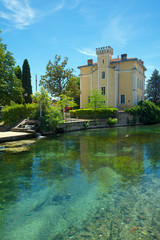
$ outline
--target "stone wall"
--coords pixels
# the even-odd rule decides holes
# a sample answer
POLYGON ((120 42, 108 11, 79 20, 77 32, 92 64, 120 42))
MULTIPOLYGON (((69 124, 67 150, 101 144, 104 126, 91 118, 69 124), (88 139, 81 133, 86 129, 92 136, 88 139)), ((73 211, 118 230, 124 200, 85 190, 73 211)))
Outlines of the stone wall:
POLYGON ((117 116, 118 124, 126 126, 127 125, 137 125, 142 124, 139 122, 139 118, 137 117, 135 117, 131 115, 126 112, 122 111, 119 111, 117 114, 117 116))
POLYGON ((125 112, 122 111, 117 113, 117 119, 118 121, 116 125, 112 126, 108 125, 106 119, 102 120, 95 120, 97 121, 91 120, 83 120, 79 119, 71 121, 72 122, 67 122, 60 125, 57 130, 59 133, 66 132, 81 130, 98 128, 102 128, 117 127, 125 126, 138 125, 140 124, 138 118, 136 120, 135 117, 125 112))

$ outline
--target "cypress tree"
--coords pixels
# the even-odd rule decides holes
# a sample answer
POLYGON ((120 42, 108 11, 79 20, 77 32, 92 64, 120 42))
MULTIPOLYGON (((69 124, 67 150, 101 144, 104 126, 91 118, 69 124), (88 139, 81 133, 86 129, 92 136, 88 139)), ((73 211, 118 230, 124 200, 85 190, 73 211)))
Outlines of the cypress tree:
POLYGON ((23 63, 22 70, 22 85, 24 89, 24 95, 25 103, 31 103, 32 101, 31 97, 32 91, 31 80, 30 67, 27 59, 25 59, 23 63))

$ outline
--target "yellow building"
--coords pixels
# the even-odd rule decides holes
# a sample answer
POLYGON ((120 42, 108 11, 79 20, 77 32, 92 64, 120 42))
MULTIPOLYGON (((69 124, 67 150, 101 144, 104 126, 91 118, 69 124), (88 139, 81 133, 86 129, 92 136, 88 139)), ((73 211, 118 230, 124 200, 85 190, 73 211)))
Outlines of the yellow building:
POLYGON ((109 46, 96 49, 97 59, 97 63, 93 63, 92 59, 88 60, 88 65, 79 66, 80 72, 80 88, 81 92, 80 97, 80 107, 85 108, 89 98, 90 93, 93 89, 97 89, 101 90, 103 95, 105 95, 107 100, 106 102, 107 106, 116 107, 128 107, 136 105, 139 101, 144 99, 144 93, 145 77, 144 73, 146 69, 141 59, 133 58, 127 58, 127 54, 122 54, 120 59, 119 57, 113 59, 112 57, 113 53, 113 49, 109 46))

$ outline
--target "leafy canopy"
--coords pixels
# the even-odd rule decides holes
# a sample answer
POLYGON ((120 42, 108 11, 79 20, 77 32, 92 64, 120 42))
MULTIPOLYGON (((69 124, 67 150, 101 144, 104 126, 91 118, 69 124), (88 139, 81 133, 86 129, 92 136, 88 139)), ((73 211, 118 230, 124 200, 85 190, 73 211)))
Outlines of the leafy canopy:
POLYGON ((37 103, 39 106, 39 110, 35 115, 40 121, 40 126, 42 130, 49 131, 53 131, 55 134, 56 129, 59 124, 63 122, 62 119, 63 118, 62 115, 61 111, 55 107, 52 106, 52 102, 49 96, 48 91, 45 90, 44 87, 41 87, 40 92, 36 92, 33 96, 32 94, 33 103, 37 103), (41 113, 43 114, 40 114, 40 110, 41 108, 41 113))
POLYGON ((66 95, 72 98, 73 98, 73 99, 77 105, 78 109, 80 106, 80 81, 79 77, 71 77, 68 82, 65 89, 66 95))
POLYGON ((54 61, 53 62, 50 60, 47 65, 46 68, 46 74, 41 76, 40 85, 41 85, 46 89, 47 89, 50 94, 54 97, 58 97, 65 92, 65 88, 70 78, 72 77, 73 69, 66 69, 67 61, 68 63, 68 59, 66 56, 62 62, 60 62, 61 60, 61 56, 55 55, 54 61))
POLYGON ((88 104, 87 102, 87 107, 88 107, 95 110, 95 111, 100 108, 105 108, 107 107, 105 102, 107 102, 105 101, 107 100, 103 94, 102 96, 102 92, 99 90, 93 89, 95 90, 90 91, 89 100, 88 104))
POLYGON ((64 108, 67 107, 75 107, 77 105, 74 101, 73 98, 66 96, 68 95, 62 94, 60 96, 60 101, 59 99, 56 103, 56 105, 63 113, 63 118, 64 116, 64 108))
POLYGON ((106 99, 104 95, 102 95, 102 91, 96 89, 92 89, 94 90, 90 91, 90 95, 88 100, 89 100, 87 104, 87 108, 88 106, 89 108, 94 110, 94 118, 96 118, 96 111, 100 108, 105 108, 107 107, 105 102, 106 102, 107 99, 106 99))
POLYGON ((16 77, 14 69, 15 61, 13 57, 12 53, 7 50, 7 45, 2 43, 2 39, 0 37, 0 105, 9 105, 11 101, 13 101, 17 103, 22 103, 23 101, 23 91, 22 84, 21 80, 16 77))
POLYGON ((160 122, 160 108, 157 106, 152 102, 144 100, 143 100, 139 102, 138 105, 132 107, 128 109, 125 109, 125 112, 127 112, 134 116, 140 117, 139 118, 140 122, 146 124, 151 124, 160 122))

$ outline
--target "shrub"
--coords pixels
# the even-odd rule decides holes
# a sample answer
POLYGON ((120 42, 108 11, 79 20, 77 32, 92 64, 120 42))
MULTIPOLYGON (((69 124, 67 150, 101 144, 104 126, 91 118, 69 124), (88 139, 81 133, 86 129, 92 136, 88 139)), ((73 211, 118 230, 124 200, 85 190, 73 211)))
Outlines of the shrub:
POLYGON ((152 102, 144 100, 140 101, 137 105, 128 109, 125 109, 125 111, 136 117, 139 117, 139 121, 144 124, 149 124, 156 123, 160 122, 160 108, 157 106, 152 102))
POLYGON ((107 120, 107 124, 111 126, 112 126, 117 124, 117 118, 110 118, 107 120))
POLYGON ((57 128, 59 124, 65 122, 62 119, 62 113, 55 108, 53 107, 49 107, 47 111, 45 116, 42 116, 39 118, 40 122, 40 128, 45 131, 53 131, 54 134, 56 130, 56 128, 57 128))
POLYGON ((35 112, 38 112, 38 105, 36 104, 24 104, 26 105, 20 104, 14 104, 10 106, 5 106, 2 110, 2 118, 5 124, 5 125, 9 126, 13 126, 11 125, 15 124, 22 119, 29 117, 33 117, 31 116, 34 115, 35 112))
MULTIPOLYGON (((89 119, 94 119, 95 113, 95 111, 92 109, 87 108, 89 109, 84 109, 70 110, 70 117, 72 118, 89 119)), ((112 118, 116 117, 117 109, 115 108, 99 108, 96 112, 97 120, 98 119, 108 119, 110 117, 112 118)))
POLYGON ((90 121, 88 121, 83 124, 83 125, 85 129, 90 126, 90 121))

